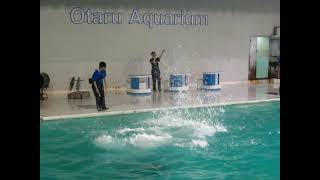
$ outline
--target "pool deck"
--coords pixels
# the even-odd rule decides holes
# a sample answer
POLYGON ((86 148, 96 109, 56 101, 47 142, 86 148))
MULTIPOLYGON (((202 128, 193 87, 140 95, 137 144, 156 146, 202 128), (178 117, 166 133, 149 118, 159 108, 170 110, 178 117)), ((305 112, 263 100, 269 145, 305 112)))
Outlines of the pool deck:
POLYGON ((248 82, 238 82, 240 83, 222 84, 221 91, 209 91, 205 92, 197 91, 195 87, 190 87, 189 91, 184 93, 175 93, 163 91, 162 93, 154 93, 150 96, 137 96, 127 95, 126 91, 111 91, 106 93, 106 102, 109 110, 98 112, 95 107, 95 100, 91 91, 90 98, 86 99, 79 99, 69 100, 66 93, 48 93, 49 99, 40 102, 40 121, 54 120, 74 118, 89 117, 102 116, 140 112, 153 111, 162 109, 166 109, 192 107, 215 106, 228 104, 249 103, 264 101, 269 101, 280 100, 280 96, 277 94, 279 85, 266 83, 256 84, 251 84, 248 82))

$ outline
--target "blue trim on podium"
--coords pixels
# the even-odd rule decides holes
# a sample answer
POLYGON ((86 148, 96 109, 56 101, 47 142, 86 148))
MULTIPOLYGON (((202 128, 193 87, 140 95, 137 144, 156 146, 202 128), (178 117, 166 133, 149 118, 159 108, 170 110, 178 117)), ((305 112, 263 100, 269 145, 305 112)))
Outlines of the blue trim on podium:
POLYGON ((217 85, 218 82, 216 82, 216 76, 217 74, 210 73, 210 74, 203 73, 203 85, 217 85))
POLYGON ((131 77, 131 89, 139 89, 139 84, 140 80, 139 82, 140 79, 135 77, 131 77))

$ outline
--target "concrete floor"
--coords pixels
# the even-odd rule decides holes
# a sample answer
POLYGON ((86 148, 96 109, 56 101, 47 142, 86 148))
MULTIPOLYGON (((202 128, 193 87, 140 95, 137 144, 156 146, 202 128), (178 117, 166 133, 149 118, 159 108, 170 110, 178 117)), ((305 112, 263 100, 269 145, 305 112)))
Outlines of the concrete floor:
POLYGON ((118 114, 137 112, 146 111, 150 111, 163 108, 209 106, 230 103, 235 103, 250 102, 280 99, 279 95, 277 95, 279 88, 272 84, 259 84, 239 83, 237 84, 222 85, 222 89, 220 91, 210 92, 201 92, 196 90, 196 87, 190 87, 190 91, 183 93, 174 93, 170 92, 154 93, 150 96, 137 96, 127 95, 125 91, 113 92, 108 92, 106 95, 106 102, 109 110, 102 112, 98 112, 95 107, 95 100, 92 91, 90 99, 68 100, 66 94, 49 94, 49 99, 40 102, 40 120, 51 120, 71 118, 95 116, 118 114))

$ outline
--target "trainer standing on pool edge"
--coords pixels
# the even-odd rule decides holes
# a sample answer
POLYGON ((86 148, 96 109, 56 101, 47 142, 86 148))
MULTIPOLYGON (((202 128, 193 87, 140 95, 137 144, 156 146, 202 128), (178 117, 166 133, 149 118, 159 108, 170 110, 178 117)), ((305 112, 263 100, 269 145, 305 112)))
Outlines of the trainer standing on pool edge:
POLYGON ((151 57, 150 61, 152 68, 151 72, 152 76, 153 86, 153 91, 156 91, 156 81, 158 81, 158 91, 161 92, 161 79, 159 65, 160 60, 162 56, 165 51, 166 50, 162 50, 162 51, 159 57, 156 57, 156 55, 155 51, 152 51, 151 53, 151 57))

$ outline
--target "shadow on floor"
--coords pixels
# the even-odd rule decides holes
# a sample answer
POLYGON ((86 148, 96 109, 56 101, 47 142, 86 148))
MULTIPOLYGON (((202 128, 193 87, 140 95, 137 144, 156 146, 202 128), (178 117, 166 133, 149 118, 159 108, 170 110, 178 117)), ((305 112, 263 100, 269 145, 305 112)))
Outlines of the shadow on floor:
POLYGON ((96 109, 96 105, 78 105, 78 107, 86 109, 96 109))

